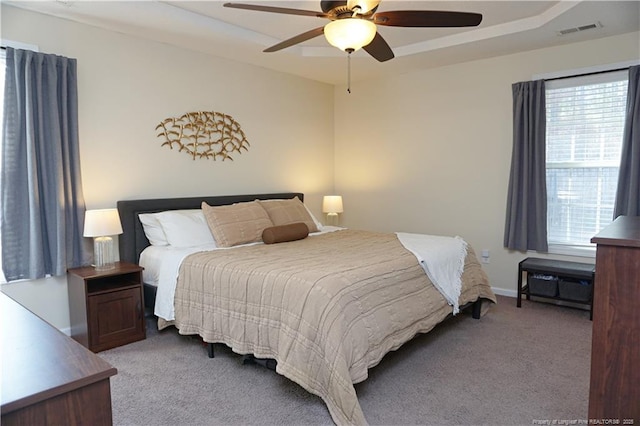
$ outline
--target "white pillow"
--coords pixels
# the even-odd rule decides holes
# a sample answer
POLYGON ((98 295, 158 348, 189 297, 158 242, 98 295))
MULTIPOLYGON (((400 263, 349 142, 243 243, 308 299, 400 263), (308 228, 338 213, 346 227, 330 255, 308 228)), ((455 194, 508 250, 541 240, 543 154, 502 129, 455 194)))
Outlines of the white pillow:
POLYGON ((168 244, 174 247, 192 247, 207 244, 215 244, 215 241, 211 233, 203 213, 201 209, 195 210, 179 210, 156 213, 156 217, 160 223, 166 237, 168 244))
POLYGON ((138 216, 141 223, 142 223, 144 232, 151 245, 158 246, 164 246, 169 245, 164 231, 160 223, 156 217, 157 213, 147 213, 145 214, 139 214, 138 216))
POLYGON ((323 226, 321 222, 317 219, 306 205, 305 206, 305 207, 307 211, 313 220, 316 225, 318 230, 321 231, 323 230, 323 226))

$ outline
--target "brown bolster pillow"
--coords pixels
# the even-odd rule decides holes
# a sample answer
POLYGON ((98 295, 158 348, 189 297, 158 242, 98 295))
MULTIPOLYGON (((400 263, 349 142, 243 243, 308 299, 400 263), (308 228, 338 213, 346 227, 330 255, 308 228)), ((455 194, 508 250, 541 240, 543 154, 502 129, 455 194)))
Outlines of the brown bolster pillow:
POLYGON ((293 241, 303 239, 307 237, 309 233, 308 226, 302 222, 297 222, 292 224, 269 227, 264 229, 262 233, 262 239, 265 244, 270 244, 293 241))

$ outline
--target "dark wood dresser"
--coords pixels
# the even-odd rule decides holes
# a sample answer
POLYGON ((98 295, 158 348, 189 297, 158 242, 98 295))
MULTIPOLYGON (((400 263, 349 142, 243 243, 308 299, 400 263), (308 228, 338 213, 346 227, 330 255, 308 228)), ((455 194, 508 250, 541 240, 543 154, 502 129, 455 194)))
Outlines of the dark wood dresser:
POLYGON ((590 389, 589 398, 589 419, 595 424, 617 424, 621 425, 640 424, 640 217, 620 216, 609 226, 596 235, 591 241, 597 244, 595 285, 594 289, 593 324, 590 389), (608 420, 620 423, 606 423, 608 420))
POLYGON ((110 387, 110 377, 117 374, 117 370, 105 361, 34 314, 4 294, 0 293, 1 329, 2 336, 1 421, 1 425, 112 425, 112 415, 110 387))

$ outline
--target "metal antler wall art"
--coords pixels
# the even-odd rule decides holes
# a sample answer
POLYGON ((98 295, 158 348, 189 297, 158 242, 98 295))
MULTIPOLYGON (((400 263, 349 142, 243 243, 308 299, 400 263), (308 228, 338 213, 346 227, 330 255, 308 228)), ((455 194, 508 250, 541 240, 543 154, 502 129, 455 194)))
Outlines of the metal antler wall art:
POLYGON ((177 148, 179 153, 183 151, 194 159, 199 158, 211 159, 233 160, 231 154, 235 152, 240 154, 243 150, 248 151, 249 143, 239 124, 229 115, 223 113, 211 111, 201 111, 197 112, 189 112, 177 118, 167 118, 155 127, 162 130, 157 136, 165 139, 161 146, 167 146, 171 149, 177 148))

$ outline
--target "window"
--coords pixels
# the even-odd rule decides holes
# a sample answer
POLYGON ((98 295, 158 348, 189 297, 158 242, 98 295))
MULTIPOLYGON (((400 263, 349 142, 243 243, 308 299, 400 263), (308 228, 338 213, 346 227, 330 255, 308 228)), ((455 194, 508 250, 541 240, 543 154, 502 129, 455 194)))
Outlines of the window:
POLYGON ((613 220, 613 211, 615 200, 625 118, 628 75, 627 70, 621 71, 547 81, 546 86, 546 168, 547 190, 547 228, 550 251, 561 252, 563 248, 591 248, 590 239, 613 220))
MULTIPOLYGON (((3 48, 0 52, 0 123, 3 123, 4 119, 3 113, 4 99, 5 73, 6 68, 5 59, 5 51, 3 48)), ((0 240, 0 283, 6 282, 2 267, 2 251, 1 238, 0 240)), ((2 164, 2 141, 4 134, 3 128, 4 124, 0 124, 0 168, 2 164)), ((1 215, 1 208, 0 213, 1 215)))

